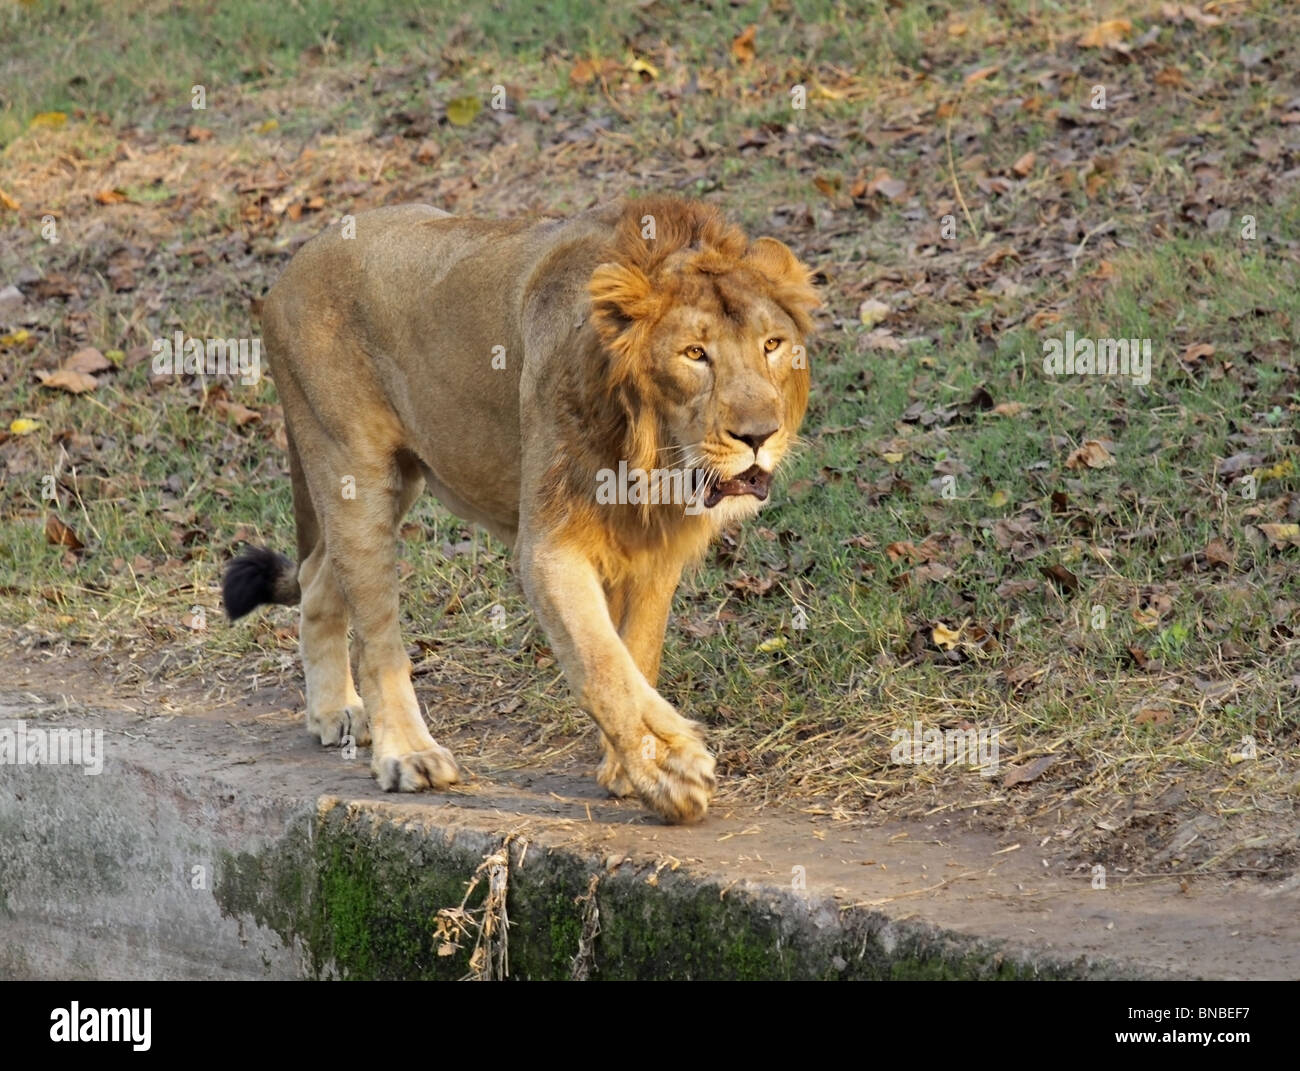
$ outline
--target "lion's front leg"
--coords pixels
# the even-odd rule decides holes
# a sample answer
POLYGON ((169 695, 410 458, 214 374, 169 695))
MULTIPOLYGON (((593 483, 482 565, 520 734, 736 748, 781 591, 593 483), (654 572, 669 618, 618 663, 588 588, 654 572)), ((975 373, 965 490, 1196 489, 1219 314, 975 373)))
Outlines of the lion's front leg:
MULTIPOLYGON (((673 597, 680 579, 680 569, 662 568, 647 576, 628 579, 620 584, 610 600, 610 607, 620 637, 648 684, 657 687, 664 638, 673 597)), ((597 781, 613 795, 620 798, 635 794, 635 789, 623 768, 617 752, 610 740, 602 733, 603 757, 597 772, 597 781)))
POLYGON ((595 567, 577 549, 525 534, 520 539, 521 572, 526 594, 539 616, 576 697, 599 726, 615 757, 602 766, 612 791, 624 786, 619 773, 647 806, 670 822, 690 822, 704 817, 715 790, 714 760, 702 743, 698 725, 682 717, 651 685, 615 626, 595 567))
POLYGON ((601 731, 601 738, 603 757, 597 769, 596 781, 613 796, 619 798, 625 798, 636 794, 636 789, 623 767, 618 752, 609 738, 601 731))

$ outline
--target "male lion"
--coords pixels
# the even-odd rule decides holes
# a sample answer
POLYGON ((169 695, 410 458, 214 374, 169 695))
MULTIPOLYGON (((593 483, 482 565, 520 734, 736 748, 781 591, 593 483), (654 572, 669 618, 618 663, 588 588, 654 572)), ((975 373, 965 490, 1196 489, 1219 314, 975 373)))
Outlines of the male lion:
POLYGON ((299 251, 262 303, 263 332, 287 427, 300 566, 269 550, 251 549, 228 566, 223 599, 232 620, 267 602, 300 602, 308 730, 326 745, 373 740, 371 770, 385 791, 440 788, 459 780, 457 761, 430 736, 416 698, 398 620, 397 533, 402 517, 426 484, 446 507, 514 547, 524 592, 543 625, 574 694, 602 731, 604 750, 597 781, 618 796, 634 793, 668 822, 703 817, 715 788, 714 763, 697 729, 655 691, 669 606, 685 565, 700 558, 721 526, 755 514, 802 421, 810 386, 804 344, 818 300, 807 269, 776 239, 749 240, 704 203, 654 196, 560 220, 499 222, 455 218, 423 204, 381 208, 355 216, 355 238, 332 227, 299 251), (597 490, 624 461, 626 470, 680 469, 697 492, 688 502, 610 501, 597 490), (351 678, 347 634, 349 621, 359 646, 360 697, 351 678))

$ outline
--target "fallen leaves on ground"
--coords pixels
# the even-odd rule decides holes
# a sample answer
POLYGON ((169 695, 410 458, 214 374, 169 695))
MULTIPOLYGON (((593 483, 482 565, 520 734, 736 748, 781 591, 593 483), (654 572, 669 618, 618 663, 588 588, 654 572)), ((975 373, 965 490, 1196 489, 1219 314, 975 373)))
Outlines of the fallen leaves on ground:
POLYGON ((1261 523, 1256 525, 1247 526, 1247 531, 1254 529, 1261 533, 1267 540, 1270 547, 1274 549, 1279 549, 1289 546, 1300 547, 1300 524, 1294 523, 1261 523))
POLYGON ((1091 468, 1096 469, 1109 467, 1115 465, 1115 459, 1106 446, 1100 440, 1090 439, 1084 441, 1082 445, 1070 454, 1065 463, 1067 469, 1091 468))
POLYGON ((91 374, 109 369, 113 367, 101 351, 93 347, 86 347, 76 351, 62 364, 64 370, 87 374, 91 374))
POLYGON ((1133 30, 1131 20, 1120 18, 1104 21, 1086 31, 1078 38, 1077 43, 1081 48, 1113 48, 1123 43, 1133 30))
POLYGON ((1056 755, 1044 755, 1024 765, 1010 768, 1004 776, 1002 782, 1003 787, 1012 787, 1016 785, 1029 783, 1037 779, 1051 767, 1056 761, 1056 755))
POLYGON ((46 519, 45 526, 45 534, 47 543, 51 545, 63 546, 75 551, 84 549, 84 545, 77 536, 73 530, 54 514, 49 514, 46 519))
POLYGON ((755 40, 757 27, 755 24, 751 24, 731 42, 730 50, 733 57, 740 65, 747 65, 752 63, 756 56, 755 40))
POLYGON ((78 394, 95 390, 98 385, 98 381, 93 375, 66 368, 49 372, 39 369, 36 374, 42 386, 52 389, 61 389, 74 394, 78 394))

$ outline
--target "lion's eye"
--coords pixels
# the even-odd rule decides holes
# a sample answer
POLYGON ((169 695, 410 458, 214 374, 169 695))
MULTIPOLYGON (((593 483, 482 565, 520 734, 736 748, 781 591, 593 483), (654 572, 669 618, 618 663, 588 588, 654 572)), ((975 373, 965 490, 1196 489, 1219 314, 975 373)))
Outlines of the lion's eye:
POLYGON ((764 343, 764 349, 765 353, 770 354, 776 351, 782 344, 783 339, 777 338, 769 338, 764 343))
POLYGON ((708 356, 704 348, 698 345, 691 345, 684 352, 687 357, 694 361, 707 361, 708 356))

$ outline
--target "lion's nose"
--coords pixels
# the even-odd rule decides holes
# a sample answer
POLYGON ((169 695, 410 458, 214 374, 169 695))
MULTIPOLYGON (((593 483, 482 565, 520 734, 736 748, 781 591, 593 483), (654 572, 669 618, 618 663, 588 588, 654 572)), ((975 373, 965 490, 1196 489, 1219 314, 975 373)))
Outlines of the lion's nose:
POLYGON ((756 453, 763 443, 779 430, 776 426, 766 431, 727 431, 730 437, 746 444, 756 453))

